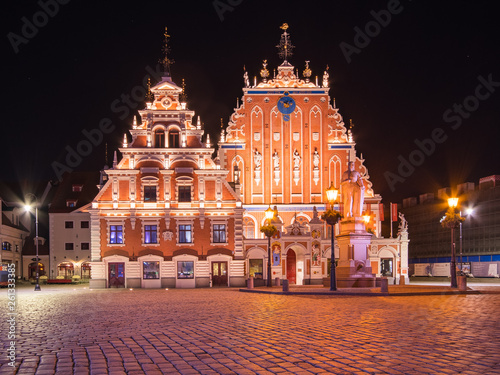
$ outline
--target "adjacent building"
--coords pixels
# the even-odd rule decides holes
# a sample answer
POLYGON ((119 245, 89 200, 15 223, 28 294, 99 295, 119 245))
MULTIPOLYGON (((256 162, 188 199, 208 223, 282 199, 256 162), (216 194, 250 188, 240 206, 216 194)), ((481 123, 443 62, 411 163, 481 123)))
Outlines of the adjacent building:
POLYGON ((51 280, 60 277, 71 280, 74 275, 79 276, 81 280, 90 280, 90 265, 91 257, 90 244, 91 240, 90 231, 90 214, 88 210, 91 202, 98 192, 98 188, 100 181, 100 172, 72 172, 64 175, 62 180, 56 188, 49 210, 50 246, 50 261, 47 266, 51 269, 47 274, 51 280))
POLYGON ((464 272, 469 273, 476 277, 498 277, 500 270, 500 176, 494 175, 479 179, 479 185, 472 182, 460 184, 451 188, 444 188, 439 191, 405 199, 401 210, 407 219, 412 235, 412 239, 409 249, 410 274, 417 276, 450 276, 451 248, 452 241, 450 230, 441 227, 440 222, 448 207, 447 198, 454 196, 459 197, 459 205, 458 209, 466 219, 462 226, 456 230, 454 238, 458 268, 463 267, 464 272))

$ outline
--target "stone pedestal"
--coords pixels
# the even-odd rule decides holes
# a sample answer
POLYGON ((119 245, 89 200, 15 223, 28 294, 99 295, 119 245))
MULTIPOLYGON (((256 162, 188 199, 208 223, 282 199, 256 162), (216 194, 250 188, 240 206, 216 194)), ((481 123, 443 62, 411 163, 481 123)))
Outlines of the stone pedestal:
POLYGON ((339 260, 337 270, 337 285, 339 288, 364 287, 376 287, 376 278, 372 271, 371 264, 368 258, 368 245, 370 245, 372 235, 366 231, 365 224, 361 218, 349 218, 340 222, 341 232, 336 238, 339 248, 339 260))

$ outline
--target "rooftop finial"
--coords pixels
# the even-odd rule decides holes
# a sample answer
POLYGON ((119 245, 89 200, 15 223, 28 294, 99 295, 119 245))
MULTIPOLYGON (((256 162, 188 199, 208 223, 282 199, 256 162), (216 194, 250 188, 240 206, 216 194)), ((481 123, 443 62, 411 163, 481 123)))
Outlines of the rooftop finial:
POLYGON ((279 57, 283 59, 286 62, 288 58, 292 56, 292 51, 294 47, 291 43, 289 35, 291 35, 286 32, 289 27, 287 23, 282 23, 284 24, 280 27, 283 31, 282 35, 281 36, 280 43, 276 46, 279 50, 279 57))
POLYGON ((168 74, 168 76, 171 76, 170 68, 174 61, 173 59, 168 58, 168 54, 170 53, 170 48, 168 45, 170 37, 170 36, 167 31, 167 27, 165 27, 164 36, 164 44, 162 48, 162 50, 164 54, 164 56, 160 61, 164 69, 164 72, 168 74))
POLYGON ((154 96, 151 91, 151 87, 150 78, 148 78, 147 88, 146 101, 147 105, 149 102, 148 109, 149 109, 154 99, 154 96))
POLYGON ((263 60, 263 69, 261 69, 260 74, 263 79, 263 82, 266 83, 267 81, 267 77, 269 76, 269 72, 267 68, 267 60, 263 60))
POLYGON ((303 75, 306 79, 305 82, 308 83, 309 81, 309 79, 312 74, 312 72, 310 68, 309 67, 309 62, 311 61, 307 60, 309 61, 305 61, 306 65, 304 71, 303 70, 303 75))
POLYGON ((179 98, 182 103, 186 103, 187 102, 187 98, 186 89, 185 79, 183 77, 182 82, 182 91, 179 98))

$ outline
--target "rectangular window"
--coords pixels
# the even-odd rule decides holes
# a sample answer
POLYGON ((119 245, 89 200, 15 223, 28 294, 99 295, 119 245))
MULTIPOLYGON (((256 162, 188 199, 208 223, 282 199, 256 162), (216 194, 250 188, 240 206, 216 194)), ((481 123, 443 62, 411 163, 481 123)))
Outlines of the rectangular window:
POLYGON ((213 227, 213 242, 216 243, 225 243, 226 241, 226 225, 224 224, 214 224, 213 227))
POLYGON ((72 191, 75 192, 81 192, 83 187, 83 185, 72 185, 72 191))
POLYGON ((90 244, 88 243, 81 243, 81 250, 90 250, 90 244))
POLYGON ((89 228, 89 221, 81 221, 81 228, 84 229, 89 228))
POLYGON ((8 242, 3 242, 2 245, 2 250, 11 251, 11 244, 8 242))
POLYGON ((180 202, 191 202, 191 186, 178 186, 179 199, 177 200, 180 202))
POLYGON ((156 202, 156 186, 144 186, 144 202, 156 202))
POLYGON ((262 279, 263 277, 263 259, 249 259, 249 272, 250 276, 252 276, 256 279, 262 279))
POLYGON ((73 225, 73 221, 65 221, 65 228, 70 229, 74 227, 73 225))
POLYGON ((179 225, 179 243, 191 243, 192 241, 191 225, 179 225))
POLYGON ((123 242, 123 232, 122 225, 111 225, 110 228, 110 244, 122 244, 123 242))
POLYGON ((74 244, 72 243, 65 243, 65 250, 74 250, 74 244))
POLYGON ((178 274, 177 278, 180 279, 193 279, 194 277, 194 262, 192 261, 178 261, 177 264, 177 270, 178 274))
POLYGON ((149 243, 154 244, 152 243, 157 243, 157 226, 155 225, 145 225, 144 228, 144 243, 149 243))
POLYGON ((159 272, 160 268, 159 261, 143 261, 143 279, 159 279, 159 272))
POLYGON ((67 200, 66 202, 66 206, 71 208, 76 207, 76 201, 74 200, 67 200))

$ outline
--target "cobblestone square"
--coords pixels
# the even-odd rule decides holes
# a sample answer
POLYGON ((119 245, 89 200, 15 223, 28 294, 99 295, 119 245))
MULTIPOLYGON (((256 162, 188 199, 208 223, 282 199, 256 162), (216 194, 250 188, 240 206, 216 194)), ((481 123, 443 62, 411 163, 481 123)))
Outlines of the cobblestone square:
POLYGON ((16 368, 9 367, 6 352, 8 348, 6 298, 2 296, 3 308, 1 374, 293 374, 500 374, 500 294, 403 296, 342 296, 282 295, 243 293, 235 289, 150 290, 145 289, 91 290, 83 286, 43 286, 40 293, 27 287, 17 288, 16 368))

